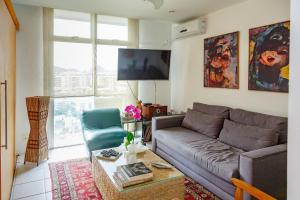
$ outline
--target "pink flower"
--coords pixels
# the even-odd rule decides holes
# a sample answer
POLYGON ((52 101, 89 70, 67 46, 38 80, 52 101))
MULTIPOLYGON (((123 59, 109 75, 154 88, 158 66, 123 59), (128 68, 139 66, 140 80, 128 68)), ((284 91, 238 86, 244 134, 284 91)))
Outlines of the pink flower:
POLYGON ((131 111, 134 113, 139 113, 140 115, 141 111, 139 108, 136 107, 131 111))
POLYGON ((140 120, 142 116, 141 115, 140 113, 135 113, 133 116, 134 119, 136 120, 140 120))
POLYGON ((135 106, 131 104, 131 105, 126 106, 124 111, 128 113, 132 111, 132 110, 136 108, 135 106))
POLYGON ((141 113, 141 109, 140 109, 133 105, 129 105, 127 106, 126 106, 124 110, 128 115, 129 116, 133 117, 135 120, 140 120, 142 117, 141 113))

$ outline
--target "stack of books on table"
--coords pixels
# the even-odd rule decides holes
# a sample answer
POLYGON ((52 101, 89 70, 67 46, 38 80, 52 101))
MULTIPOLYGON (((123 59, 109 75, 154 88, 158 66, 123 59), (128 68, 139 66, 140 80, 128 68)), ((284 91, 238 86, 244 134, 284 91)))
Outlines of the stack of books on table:
POLYGON ((114 172, 113 177, 117 184, 122 188, 150 181, 153 179, 153 174, 151 170, 147 167, 145 165, 143 162, 140 162, 136 163, 125 165, 118 166, 116 172, 114 172))

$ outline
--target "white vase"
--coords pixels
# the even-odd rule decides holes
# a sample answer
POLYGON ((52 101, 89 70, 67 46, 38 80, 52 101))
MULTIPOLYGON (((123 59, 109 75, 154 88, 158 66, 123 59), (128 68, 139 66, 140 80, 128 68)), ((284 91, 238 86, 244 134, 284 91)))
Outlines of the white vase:
POLYGON ((138 149, 139 145, 140 144, 133 143, 127 146, 127 148, 129 153, 136 153, 138 149))
POLYGON ((138 162, 137 161, 137 157, 136 153, 125 152, 124 154, 127 164, 130 164, 138 162))

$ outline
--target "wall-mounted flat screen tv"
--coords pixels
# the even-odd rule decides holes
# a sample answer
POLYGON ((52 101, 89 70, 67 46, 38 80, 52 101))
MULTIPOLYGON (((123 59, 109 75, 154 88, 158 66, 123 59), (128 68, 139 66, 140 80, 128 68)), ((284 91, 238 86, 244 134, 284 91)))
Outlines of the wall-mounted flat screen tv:
POLYGON ((118 53, 118 80, 169 80, 169 75, 170 61, 171 51, 169 50, 161 50, 139 49, 133 49, 119 48, 118 53))

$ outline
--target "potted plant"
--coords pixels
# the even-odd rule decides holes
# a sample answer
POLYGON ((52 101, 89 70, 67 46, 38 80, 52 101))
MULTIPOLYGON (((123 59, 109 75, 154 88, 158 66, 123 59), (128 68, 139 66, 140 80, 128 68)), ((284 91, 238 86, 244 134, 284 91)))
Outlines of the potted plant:
MULTIPOLYGON (((124 111, 126 115, 127 118, 133 118, 135 121, 135 127, 138 120, 141 120, 142 116, 141 113, 141 109, 133 105, 129 105, 125 107, 124 111)), ((127 136, 124 140, 124 144, 126 149, 130 151, 130 150, 134 151, 135 145, 131 145, 134 144, 134 139, 136 136, 136 127, 133 133, 128 131, 128 127, 127 129, 127 136), (132 148, 128 149, 128 147, 130 144, 132 148)))

